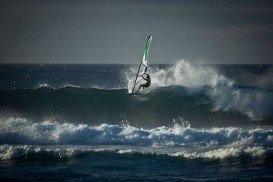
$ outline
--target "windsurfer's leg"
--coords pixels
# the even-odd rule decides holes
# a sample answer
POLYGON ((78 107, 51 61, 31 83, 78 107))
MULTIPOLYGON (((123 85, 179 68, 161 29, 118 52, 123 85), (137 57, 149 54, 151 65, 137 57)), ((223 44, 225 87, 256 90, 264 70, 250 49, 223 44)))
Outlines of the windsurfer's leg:
POLYGON ((143 84, 142 84, 139 86, 138 93, 142 87, 143 91, 146 86, 147 88, 147 83, 143 84))
POLYGON ((142 87, 143 91, 145 87, 147 88, 149 86, 146 82, 145 84, 141 84, 139 87, 137 92, 139 92, 142 87))

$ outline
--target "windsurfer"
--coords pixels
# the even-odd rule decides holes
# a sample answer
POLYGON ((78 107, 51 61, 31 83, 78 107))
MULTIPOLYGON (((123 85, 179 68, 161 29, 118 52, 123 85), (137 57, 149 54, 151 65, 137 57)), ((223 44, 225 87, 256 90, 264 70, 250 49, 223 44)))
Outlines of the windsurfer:
POLYGON ((141 77, 147 82, 145 83, 140 85, 137 92, 139 92, 142 87, 144 90, 144 88, 148 88, 149 87, 151 83, 151 79, 149 75, 150 74, 145 73, 144 74, 139 77, 141 77))

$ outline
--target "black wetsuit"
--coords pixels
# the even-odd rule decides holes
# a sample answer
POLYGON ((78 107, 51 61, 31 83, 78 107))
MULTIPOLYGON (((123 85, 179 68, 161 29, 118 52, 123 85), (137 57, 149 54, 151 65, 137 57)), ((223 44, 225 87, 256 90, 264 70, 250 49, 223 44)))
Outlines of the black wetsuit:
POLYGON ((150 86, 151 82, 151 79, 149 75, 147 74, 146 73, 146 77, 145 79, 142 75, 142 78, 147 82, 144 84, 142 84, 139 86, 138 93, 139 91, 142 87, 146 87, 146 88, 150 86))

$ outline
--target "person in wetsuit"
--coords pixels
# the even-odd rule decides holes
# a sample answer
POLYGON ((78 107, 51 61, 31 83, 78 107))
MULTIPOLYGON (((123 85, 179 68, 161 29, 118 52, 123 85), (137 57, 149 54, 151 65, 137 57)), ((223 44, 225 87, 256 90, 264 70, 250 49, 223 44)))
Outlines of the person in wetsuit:
POLYGON ((140 85, 137 92, 139 92, 141 88, 144 88, 142 89, 147 88, 149 87, 151 83, 151 79, 149 75, 149 74, 146 73, 140 76, 147 82, 145 83, 140 85), (143 76, 146 75, 146 78, 143 76))

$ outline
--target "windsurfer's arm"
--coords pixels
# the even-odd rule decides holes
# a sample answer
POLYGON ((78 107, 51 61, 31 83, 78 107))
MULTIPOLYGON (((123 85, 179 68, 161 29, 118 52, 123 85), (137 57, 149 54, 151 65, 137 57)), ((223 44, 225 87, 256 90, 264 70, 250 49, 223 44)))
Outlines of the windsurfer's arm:
POLYGON ((146 81, 147 81, 147 77, 146 79, 143 75, 141 77, 146 81))

